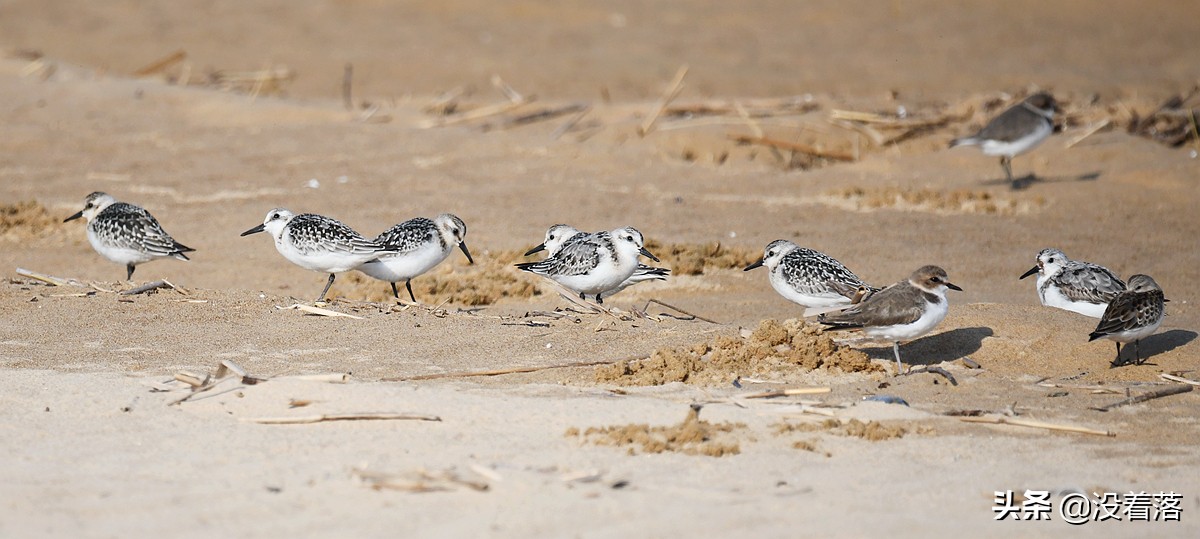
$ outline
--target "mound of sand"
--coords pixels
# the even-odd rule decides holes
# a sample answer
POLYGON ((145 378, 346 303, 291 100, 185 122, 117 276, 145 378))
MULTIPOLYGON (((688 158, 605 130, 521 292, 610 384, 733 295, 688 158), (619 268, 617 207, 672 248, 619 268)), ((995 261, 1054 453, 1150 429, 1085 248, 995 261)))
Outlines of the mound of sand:
POLYGON ((57 218, 51 215, 43 205, 34 200, 20 202, 0 204, 0 238, 10 241, 22 241, 34 238, 44 237, 64 230, 65 226, 61 218, 57 218))
POLYGON ((647 359, 625 361, 596 368, 595 377, 596 382, 623 385, 660 385, 676 381, 701 385, 724 385, 739 377, 768 377, 781 379, 800 370, 837 369, 843 372, 877 372, 883 369, 870 361, 865 353, 836 343, 816 326, 795 318, 782 322, 766 318, 746 337, 723 336, 688 347, 658 349, 647 359))
MULTIPOLYGON (((538 287, 537 279, 512 267, 508 261, 487 260, 477 261, 475 265, 444 264, 428 273, 412 280, 412 288, 417 300, 422 303, 435 305, 444 302, 460 305, 472 306, 491 305, 503 298, 528 298, 542 293, 538 287)), ((369 301, 390 301, 394 299, 389 285, 357 272, 352 272, 336 282, 334 290, 331 294, 369 301)), ((401 299, 409 300, 403 281, 397 284, 401 299)))
POLYGON ((855 211, 871 211, 881 209, 892 209, 947 214, 1013 215, 1030 213, 1045 205, 1045 201, 1039 197, 1031 201, 997 196, 988 191, 959 189, 949 191, 929 189, 890 187, 878 187, 866 188, 855 186, 827 192, 822 201, 832 206, 855 211))
MULTIPOLYGON (((815 432, 824 431, 839 435, 855 437, 874 442, 900 438, 907 434, 908 430, 898 425, 885 425, 877 421, 872 420, 865 423, 857 419, 850 419, 846 422, 836 419, 828 419, 818 423, 781 423, 776 426, 776 435, 783 435, 795 432, 815 432)), ((812 450, 800 446, 798 441, 797 448, 812 450)))
POLYGON ((646 244, 646 249, 661 259, 661 264, 671 269, 674 275, 701 275, 708 269, 741 269, 757 260, 762 254, 760 250, 743 247, 730 247, 717 242, 710 244, 663 244, 649 239, 646 244))
POLYGON ((747 428, 744 423, 712 423, 698 419, 699 406, 693 406, 684 420, 677 425, 651 427, 646 424, 632 424, 619 426, 589 427, 581 433, 578 428, 569 428, 565 435, 569 437, 579 437, 595 445, 628 446, 628 454, 647 453, 678 452, 689 455, 704 455, 716 457, 740 454, 740 446, 733 432, 747 428))

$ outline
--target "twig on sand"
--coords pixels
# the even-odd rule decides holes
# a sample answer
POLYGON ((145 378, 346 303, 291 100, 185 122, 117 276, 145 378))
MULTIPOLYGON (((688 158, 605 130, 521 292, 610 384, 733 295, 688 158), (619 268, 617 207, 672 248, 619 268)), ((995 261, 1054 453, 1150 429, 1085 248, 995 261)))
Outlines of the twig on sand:
POLYGON ((769 398, 788 396, 806 395, 830 393, 832 387, 809 387, 805 388, 793 388, 774 390, 770 390, 738 396, 739 398, 746 399, 769 398))
POLYGON ((478 371, 465 371, 412 376, 382 378, 380 382, 413 381, 452 378, 485 377, 534 372, 545 370, 578 367, 609 365, 621 362, 647 358, 647 355, 638 355, 615 360, 583 361, 539 366, 519 367, 478 371))
POLYGON ((276 309, 281 310, 298 310, 315 315, 331 317, 345 317, 358 320, 364 319, 361 317, 357 316, 308 305, 298 303, 287 307, 276 306, 276 309))
POLYGON ((828 159, 851 162, 856 160, 854 155, 850 153, 840 151, 820 149, 810 145, 798 142, 785 141, 766 137, 757 137, 741 135, 731 135, 729 138, 741 144, 753 144, 791 151, 828 159))
POLYGON ((1178 382, 1186 384, 1193 386, 1200 386, 1200 381, 1198 381, 1187 378, 1173 374, 1161 373, 1160 377, 1166 380, 1178 382))
POLYGON ((922 373, 929 373, 941 375, 947 379, 952 386, 957 386, 958 384, 954 376, 946 370, 937 366, 926 366, 919 368, 910 370, 903 374, 904 376, 922 373))
POLYGON ((181 61, 186 59, 187 55, 185 51, 181 49, 159 59, 135 71, 133 76, 140 77, 145 77, 163 71, 181 61))
POLYGON ((528 104, 534 100, 533 95, 523 101, 519 102, 508 101, 491 105, 483 106, 463 113, 456 116, 444 116, 417 123, 417 127, 425 129, 437 127, 441 127, 474 121, 506 113, 528 104))
POLYGON ((642 311, 646 311, 650 304, 654 303, 693 318, 716 325, 721 325, 721 323, 711 319, 692 313, 656 299, 650 299, 642 309, 642 311))
POLYGON ((587 104, 576 114, 570 118, 560 126, 551 134, 551 138, 555 140, 559 139, 564 134, 571 130, 590 112, 592 108, 590 104, 587 104))
POLYGON ((663 94, 652 113, 638 128, 637 132, 640 137, 644 137, 652 131, 656 122, 670 103, 679 95, 682 90, 682 83, 690 67, 686 65, 681 66, 663 94))
POLYGON ((144 293, 161 288, 168 288, 183 292, 178 287, 166 280, 164 279, 150 282, 134 288, 132 289, 120 292, 119 295, 135 295, 144 293))
POLYGON ((1122 406, 1139 403, 1159 398, 1193 391, 1193 386, 1185 384, 1183 385, 1172 386, 1158 390, 1149 392, 1107 405, 1099 407, 1091 407, 1094 410, 1105 412, 1122 406))
POLYGON ((1088 390, 1094 393, 1106 393, 1121 394, 1126 392, 1121 389, 1098 385, 1083 385, 1065 384, 1050 382, 1040 382, 1036 384, 1041 387, 1064 389, 1071 389, 1088 390))
POLYGON ((239 421, 263 424, 307 424, 331 421, 385 420, 408 420, 440 422, 441 418, 439 416, 420 414, 385 412, 363 412, 359 413, 321 414, 300 416, 247 418, 239 418, 239 421))
POLYGON ((88 286, 79 279, 52 276, 17 267, 16 273, 21 276, 33 279, 55 286, 88 286))
POLYGON ((1111 431, 1104 431, 1069 425, 1047 423, 1039 421, 1000 416, 988 416, 984 417, 959 417, 960 421, 972 423, 1004 424, 1034 428, 1038 428, 1055 431, 1070 432, 1085 434, 1115 437, 1115 433, 1111 431))

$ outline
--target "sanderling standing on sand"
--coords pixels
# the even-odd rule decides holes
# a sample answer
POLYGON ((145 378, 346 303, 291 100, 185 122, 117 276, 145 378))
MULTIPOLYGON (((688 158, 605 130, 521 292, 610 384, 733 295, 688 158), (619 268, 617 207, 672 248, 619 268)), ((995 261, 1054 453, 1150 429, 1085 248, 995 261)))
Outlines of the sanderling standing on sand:
POLYGON ((466 225, 460 218, 452 214, 444 213, 433 219, 418 217, 398 224, 379 235, 374 241, 384 246, 396 249, 394 253, 389 252, 359 266, 358 270, 376 279, 390 282, 394 296, 398 298, 397 282, 403 280, 412 301, 416 302, 411 286, 411 279, 423 274, 444 260, 457 245, 470 263, 474 263, 465 243, 466 225))
POLYGON ((1101 338, 1106 338, 1116 342, 1117 354, 1111 366, 1121 365, 1120 359, 1121 343, 1135 343, 1135 364, 1141 364, 1139 341, 1153 334, 1161 325, 1164 315, 1164 293, 1154 279, 1146 275, 1136 274, 1128 280, 1128 289, 1116 295, 1108 305, 1095 330, 1089 336, 1089 342, 1101 338))
POLYGON ((900 341, 910 341, 926 334, 944 319, 948 311, 947 289, 961 291, 961 288, 949 282, 945 270, 937 266, 929 265, 917 270, 908 278, 869 295, 866 299, 841 311, 822 314, 817 321, 841 329, 861 328, 867 337, 892 342, 899 375, 903 370, 903 364, 900 359, 899 346, 900 341))
MULTIPOLYGON (((529 256, 544 250, 548 252, 548 258, 554 256, 565 244, 586 239, 589 235, 569 225, 563 224, 557 224, 552 226, 547 230, 544 242, 526 252, 523 256, 529 256)), ((670 273, 668 268, 655 267, 639 263, 631 276, 623 281, 613 289, 601 292, 603 296, 610 297, 630 286, 642 282, 652 280, 666 280, 670 273)))
POLYGON ((1050 93, 1041 92, 1030 96, 1006 110, 992 120, 974 135, 953 140, 950 144, 950 148, 966 145, 977 145, 985 155, 1000 156, 1002 166, 1010 183, 1016 188, 1020 185, 1012 178, 1011 163, 1012 158, 1028 151, 1042 143, 1053 131, 1053 117, 1058 105, 1050 93))
POLYGON ((768 244, 761 259, 743 269, 747 271, 763 266, 767 267, 770 285, 783 297, 793 302, 809 308, 831 307, 851 304, 876 290, 865 283, 854 273, 837 260, 823 253, 796 245, 791 241, 780 239, 768 244))
POLYGON ((1020 276, 1021 280, 1037 272, 1038 276, 1036 283, 1038 294, 1043 305, 1068 310, 1095 318, 1101 318, 1110 302, 1117 294, 1126 290, 1126 284, 1115 274, 1107 268, 1087 262, 1070 260, 1061 250, 1051 248, 1041 250, 1036 258, 1038 264, 1020 276))
POLYGON ((585 238, 562 245, 556 253, 542 261, 516 264, 518 268, 550 278, 586 299, 587 295, 594 295, 598 304, 604 302, 602 298, 632 276, 638 265, 638 254, 644 255, 657 262, 658 258, 645 249, 643 235, 632 226, 606 232, 591 233, 585 238))
POLYGON ((272 237, 279 253, 292 263, 304 268, 329 274, 328 281, 316 302, 322 302, 335 279, 337 273, 349 271, 394 249, 365 238, 353 229, 337 220, 319 215, 306 213, 298 215, 284 208, 276 208, 267 213, 263 223, 244 232, 241 236, 267 231, 272 237))
POLYGON ((128 281, 132 278, 136 265, 160 258, 171 257, 183 260, 190 260, 184 253, 195 250, 176 242, 149 212, 136 205, 116 201, 114 197, 102 192, 93 192, 86 197, 84 209, 66 218, 64 223, 84 216, 88 222, 86 228, 89 242, 97 252, 107 259, 126 266, 128 281))

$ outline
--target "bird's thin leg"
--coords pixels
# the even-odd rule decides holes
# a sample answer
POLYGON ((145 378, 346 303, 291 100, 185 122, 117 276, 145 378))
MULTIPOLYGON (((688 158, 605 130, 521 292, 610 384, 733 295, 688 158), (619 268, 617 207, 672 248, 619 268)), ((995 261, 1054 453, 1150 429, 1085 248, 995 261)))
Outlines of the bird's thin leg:
POLYGON ((336 275, 330 272, 329 278, 320 296, 317 298, 316 303, 324 301, 325 296, 335 279, 336 275))
POLYGON ((131 264, 127 264, 127 281, 130 281, 134 272, 135 268, 135 265, 131 264))
POLYGON ((394 298, 398 299, 399 298, 398 294, 398 290, 395 282, 391 282, 391 287, 393 292, 394 298))
POLYGON ((603 304, 603 300, 601 296, 601 293, 597 293, 596 296, 596 300, 597 304, 603 304))
POLYGON ((1144 362, 1140 357, 1140 339, 1134 340, 1135 350, 1135 365, 1140 365, 1144 362))
POLYGON ((897 364, 897 375, 903 374, 904 370, 903 364, 900 358, 899 349, 899 342, 893 342, 893 348, 894 354, 897 364))
POLYGON ((410 294, 410 298, 413 303, 416 303, 415 296, 413 293, 411 286, 411 279, 407 279, 409 280, 406 280, 406 288, 409 294, 410 294))
POLYGON ((1014 186, 1012 187, 1017 187, 1017 182, 1014 181, 1011 170, 1011 158, 1008 156, 1001 156, 1001 164, 1006 174, 1007 180, 1014 186))
POLYGON ((1117 351, 1116 356, 1112 363, 1112 367, 1116 367, 1121 365, 1120 358, 1121 346, 1119 342, 1114 341, 1117 351))

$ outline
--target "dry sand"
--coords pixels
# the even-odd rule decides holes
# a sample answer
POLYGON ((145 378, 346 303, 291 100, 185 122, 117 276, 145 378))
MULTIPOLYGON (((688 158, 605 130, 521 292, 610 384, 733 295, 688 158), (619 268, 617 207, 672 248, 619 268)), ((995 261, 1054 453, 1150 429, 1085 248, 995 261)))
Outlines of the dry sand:
POLYGON ((0 448, 0 536, 646 536, 1147 536, 1195 537, 1200 529, 1200 391, 1099 412, 1093 409, 1167 386, 1164 372, 1200 379, 1199 249, 1197 142, 1173 148, 1123 129, 1195 85, 1198 7, 1171 2, 1011 2, 988 7, 931 2, 619 3, 605 6, 467 1, 424 5, 332 2, 7 3, 0 8, 0 188, 0 448), (763 270, 740 271, 777 237, 830 253, 876 284, 892 283, 922 264, 939 263, 962 288, 937 332, 902 347, 906 362, 947 372, 893 377, 890 346, 844 348, 796 320, 801 310, 772 292, 763 270), (385 284, 349 274, 337 279, 329 309, 361 318, 328 318, 280 308, 315 298, 326 277, 287 264, 263 236, 237 237, 276 206, 331 215, 370 235, 411 216, 454 212, 466 221, 474 267, 459 254, 413 284, 423 307, 397 305, 385 284), (1095 320, 1038 305, 1031 280, 1016 279, 1048 245, 1128 275, 1152 274, 1171 300, 1163 328, 1141 344, 1149 364, 1111 369, 1112 343, 1086 341, 1095 320), (625 316, 574 313, 549 285, 510 267, 558 221, 593 230, 635 224, 676 274, 667 282, 639 285, 605 301, 625 316), (91 250, 80 222, 62 223, 94 189, 145 206, 196 256, 139 266, 137 283, 164 278, 185 289, 122 297, 124 270, 91 250), (1181 492, 1182 522, 1066 524, 992 521, 993 491, 1051 490, 1056 503, 1071 492, 1181 492), (1017 175, 1037 174, 1027 189, 1010 190, 995 159, 946 145, 1034 86, 1052 90, 1067 106, 1061 133, 1013 164, 1017 175), (871 130, 828 123, 835 108, 893 114, 902 106, 913 119, 940 119, 883 149, 870 144, 871 130), (248 386, 233 378, 192 399, 170 379, 178 372, 211 373, 223 359, 266 381, 248 386), (507 102, 488 81, 494 73, 535 102, 505 115, 429 129, 424 123, 507 102), (858 158, 846 163, 734 142, 756 132, 858 158), (369 420, 276 425, 253 420, 363 413, 436 415, 441 421, 369 420), (961 421, 976 412, 1112 432, 1111 437, 961 421), (637 132, 681 64, 690 66, 681 94, 647 136, 637 132), (580 102, 592 108, 572 129, 558 133, 573 113, 521 125, 506 119, 580 102), (295 77, 272 85, 259 78, 229 89, 230 72, 285 68, 295 77), (558 368, 484 378, 454 374, 604 361, 616 366, 558 368), (344 64, 354 64, 354 111, 344 110, 340 93, 344 64), (796 387, 830 388, 827 393, 750 399, 758 391, 796 387), (19 267, 84 283, 55 287, 16 274, 19 267), (145 77, 134 72, 178 50, 187 58, 145 77), (654 298, 716 323, 650 303, 647 317, 627 315, 654 298), (344 385, 298 377, 350 372, 344 385), (1067 147, 1103 119, 1111 127, 1067 147), (873 396, 901 397, 910 406, 863 400, 873 396))

